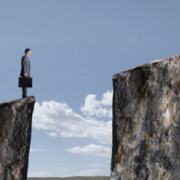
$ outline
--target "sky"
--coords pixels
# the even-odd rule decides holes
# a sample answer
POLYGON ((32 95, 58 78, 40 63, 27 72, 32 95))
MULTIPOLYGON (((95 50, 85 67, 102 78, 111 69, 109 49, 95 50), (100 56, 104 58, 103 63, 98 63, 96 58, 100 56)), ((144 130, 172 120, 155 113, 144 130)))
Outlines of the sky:
POLYGON ((20 64, 25 48, 32 48, 32 55, 30 56, 31 66, 31 77, 33 77, 33 88, 28 88, 28 96, 34 95, 36 100, 33 116, 33 123, 31 147, 30 151, 28 177, 55 177, 78 176, 110 176, 110 170, 112 139, 112 98, 113 92, 112 79, 114 74, 121 72, 156 59, 160 59, 180 54, 180 0, 151 0, 147 1, 141 0, 132 1, 128 0, 33 0, 29 1, 21 0, 15 1, 11 0, 1 1, 0 12, 0 75, 1 89, 0 102, 17 99, 21 99, 21 90, 18 86, 18 79, 20 71, 20 64))

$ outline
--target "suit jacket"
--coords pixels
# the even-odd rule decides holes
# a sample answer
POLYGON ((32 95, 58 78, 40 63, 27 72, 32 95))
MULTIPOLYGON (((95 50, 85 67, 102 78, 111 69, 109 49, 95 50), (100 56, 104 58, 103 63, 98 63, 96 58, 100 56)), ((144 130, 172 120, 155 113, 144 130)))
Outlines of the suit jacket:
POLYGON ((20 76, 23 77, 24 77, 24 73, 25 74, 29 77, 30 77, 30 63, 29 59, 27 55, 24 55, 21 60, 21 69, 20 76))

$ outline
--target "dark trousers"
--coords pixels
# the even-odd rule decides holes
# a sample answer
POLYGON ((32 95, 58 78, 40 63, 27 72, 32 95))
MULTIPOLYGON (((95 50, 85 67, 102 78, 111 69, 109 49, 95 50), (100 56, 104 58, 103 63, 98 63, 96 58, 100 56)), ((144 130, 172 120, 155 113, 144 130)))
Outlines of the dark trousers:
POLYGON ((22 98, 28 97, 27 96, 27 88, 23 87, 22 90, 22 98))

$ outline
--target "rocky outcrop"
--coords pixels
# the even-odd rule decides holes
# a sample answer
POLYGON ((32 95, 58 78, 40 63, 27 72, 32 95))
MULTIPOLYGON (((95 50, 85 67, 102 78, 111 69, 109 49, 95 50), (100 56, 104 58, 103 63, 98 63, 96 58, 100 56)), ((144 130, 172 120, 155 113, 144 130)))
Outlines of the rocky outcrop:
POLYGON ((175 56, 170 58, 155 61, 118 74, 115 74, 113 78, 114 93, 113 98, 113 139, 112 162, 112 174, 111 179, 116 180, 180 180, 180 56, 175 56))
POLYGON ((28 160, 30 144, 31 137, 31 133, 32 115, 34 107, 35 99, 34 97, 28 97, 23 99, 12 101, 8 101, 0 104, 0 180, 26 180, 27 178, 28 160))

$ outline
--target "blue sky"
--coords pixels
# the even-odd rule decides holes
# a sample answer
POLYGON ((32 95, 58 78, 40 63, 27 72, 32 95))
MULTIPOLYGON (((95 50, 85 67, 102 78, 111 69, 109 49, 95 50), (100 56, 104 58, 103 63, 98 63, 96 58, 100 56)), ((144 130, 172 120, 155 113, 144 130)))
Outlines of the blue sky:
POLYGON ((0 56, 1 69, 0 71, 1 91, 0 102, 8 100, 21 98, 21 89, 18 88, 18 78, 20 71, 20 60, 24 53, 24 49, 28 47, 32 49, 32 54, 30 58, 32 67, 31 74, 33 78, 33 88, 28 90, 28 95, 33 95, 37 98, 33 118, 33 129, 29 167, 29 176, 44 177, 52 176, 56 177, 84 175, 110 175, 111 148, 111 125, 112 115, 111 111, 112 99, 112 78, 114 74, 144 63, 157 59, 165 58, 170 56, 179 54, 180 26, 180 13, 179 9, 180 5, 180 1, 176 0, 154 0, 148 1, 140 0, 136 1, 120 0, 33 0, 29 1, 19 0, 17 1, 9 0, 1 2, 0 11, 0 37, 1 41, 0 56))

